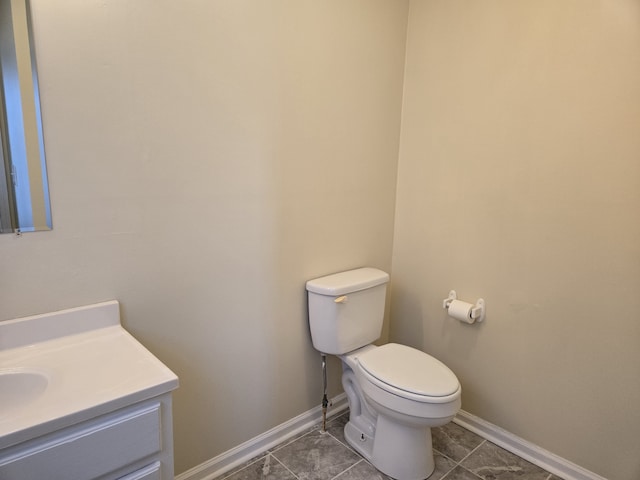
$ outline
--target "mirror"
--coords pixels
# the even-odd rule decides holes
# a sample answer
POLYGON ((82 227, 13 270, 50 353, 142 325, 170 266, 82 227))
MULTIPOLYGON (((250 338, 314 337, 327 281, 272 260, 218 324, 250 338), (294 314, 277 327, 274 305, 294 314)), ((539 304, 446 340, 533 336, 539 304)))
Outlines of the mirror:
POLYGON ((51 230, 52 226, 42 128, 38 85, 29 7, 28 0, 0 0, 0 105, 1 109, 0 126, 2 141, 0 152, 0 233, 20 233, 30 231, 51 230))

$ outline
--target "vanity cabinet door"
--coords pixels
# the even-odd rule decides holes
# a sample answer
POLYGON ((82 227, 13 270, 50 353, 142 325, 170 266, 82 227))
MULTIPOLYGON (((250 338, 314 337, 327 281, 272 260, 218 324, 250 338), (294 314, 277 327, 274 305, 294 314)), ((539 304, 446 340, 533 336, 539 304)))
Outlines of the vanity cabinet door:
POLYGON ((134 472, 118 479, 119 480, 161 480, 161 466, 160 462, 154 462, 154 463, 141 469, 134 472))
MULTIPOLYGON (((55 480, 84 480, 98 478, 151 456, 158 454, 161 450, 161 403, 155 403, 125 409, 76 426, 67 428, 53 434, 9 448, 0 453, 0 479, 7 480, 40 479, 55 480)), ((148 476, 130 477, 150 480, 158 478, 151 469, 148 476)), ((159 461, 156 470, 159 476, 160 466, 159 461)))

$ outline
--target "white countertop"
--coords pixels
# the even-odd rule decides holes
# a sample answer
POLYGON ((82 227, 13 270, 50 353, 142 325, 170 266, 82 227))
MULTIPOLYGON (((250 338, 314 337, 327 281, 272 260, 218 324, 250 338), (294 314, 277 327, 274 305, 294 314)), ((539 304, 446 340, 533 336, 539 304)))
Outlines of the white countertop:
POLYGON ((18 319, 0 323, 0 375, 15 372, 36 372, 46 379, 44 390, 27 398, 25 402, 10 402, 0 403, 0 449, 31 439, 137 402, 171 391, 178 387, 178 377, 120 326, 118 301, 113 301, 89 306, 18 319))

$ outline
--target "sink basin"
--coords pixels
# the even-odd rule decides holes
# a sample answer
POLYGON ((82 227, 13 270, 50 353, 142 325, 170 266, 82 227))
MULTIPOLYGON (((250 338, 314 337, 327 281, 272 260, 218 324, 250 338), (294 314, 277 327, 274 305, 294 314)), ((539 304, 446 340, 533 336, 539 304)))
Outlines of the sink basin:
MULTIPOLYGON (((0 479, 15 477, 3 474, 3 450, 19 444, 115 411, 119 409, 169 392, 179 386, 177 377, 123 328, 120 321, 118 301, 109 301, 97 304, 0 322, 0 479)), ((32 478, 50 478, 40 475, 32 478)))
POLYGON ((46 389, 48 385, 48 378, 44 373, 33 370, 0 370, 0 411, 5 412, 17 406, 22 406, 38 398, 46 389))

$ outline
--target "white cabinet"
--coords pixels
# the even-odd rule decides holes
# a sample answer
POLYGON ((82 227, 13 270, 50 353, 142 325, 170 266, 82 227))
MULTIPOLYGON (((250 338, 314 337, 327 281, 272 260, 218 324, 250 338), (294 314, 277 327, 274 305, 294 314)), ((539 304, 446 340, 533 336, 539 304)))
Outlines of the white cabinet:
POLYGON ((119 304, 116 300, 23 318, 0 323, 0 377, 2 388, 10 390, 11 395, 0 398, 0 480, 173 480, 173 448, 171 392, 178 387, 178 377, 125 330, 120 323, 119 304))
POLYGON ((161 469, 161 464, 158 462, 154 462, 154 463, 118 479, 119 480, 162 480, 161 469))
POLYGON ((123 408, 4 449, 0 450, 0 480, 91 480, 95 479, 106 480, 173 480, 173 457, 171 403, 171 394, 164 395, 123 408))

